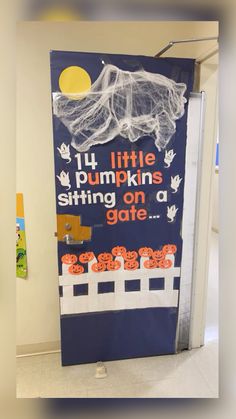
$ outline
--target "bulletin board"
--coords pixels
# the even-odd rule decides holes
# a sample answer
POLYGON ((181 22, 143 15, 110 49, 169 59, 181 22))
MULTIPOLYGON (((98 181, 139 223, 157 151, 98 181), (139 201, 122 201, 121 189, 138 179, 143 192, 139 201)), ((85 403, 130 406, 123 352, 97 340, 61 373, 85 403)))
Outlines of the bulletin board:
POLYGON ((62 364, 66 365, 153 355, 175 353, 179 324, 179 309, 183 255, 184 240, 182 232, 184 213, 188 111, 194 76, 194 60, 109 54, 51 51, 51 72, 55 181, 57 212, 58 263, 61 329, 62 364))

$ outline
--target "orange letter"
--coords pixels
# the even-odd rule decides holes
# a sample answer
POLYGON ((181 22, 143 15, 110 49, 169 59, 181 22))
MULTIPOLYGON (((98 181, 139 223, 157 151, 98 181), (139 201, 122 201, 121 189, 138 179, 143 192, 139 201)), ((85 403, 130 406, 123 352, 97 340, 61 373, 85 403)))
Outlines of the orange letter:
POLYGON ((128 221, 129 221, 129 219, 128 210, 120 210, 119 213, 119 219, 121 222, 128 221))
POLYGON ((154 164, 155 162, 155 154, 151 153, 148 153, 145 157, 145 163, 150 166, 154 164))
POLYGON ((121 187, 119 186, 123 183, 126 183, 127 179, 127 173, 124 171, 117 171, 116 174, 116 186, 119 187, 121 187))
POLYGON ((156 184, 161 184, 163 182, 162 173, 163 172, 158 171, 157 172, 153 172, 153 183, 156 184))
POLYGON ((90 172, 88 174, 88 183, 91 185, 98 185, 99 183, 99 173, 97 172, 94 173, 90 172), (94 175, 94 181, 92 178, 94 175))
POLYGON ((139 203, 139 202, 144 204, 145 202, 145 193, 142 191, 136 191, 135 194, 135 202, 136 204, 139 203))
POLYGON ((114 210, 109 210, 106 212, 107 224, 112 225, 117 223, 117 211, 116 209, 114 210))
POLYGON ((137 212, 137 219, 141 220, 141 221, 146 219, 147 217, 147 213, 146 209, 139 209, 137 212))
POLYGON ((135 198, 133 193, 132 192, 128 192, 124 194, 123 199, 126 204, 131 204, 133 203, 135 198))

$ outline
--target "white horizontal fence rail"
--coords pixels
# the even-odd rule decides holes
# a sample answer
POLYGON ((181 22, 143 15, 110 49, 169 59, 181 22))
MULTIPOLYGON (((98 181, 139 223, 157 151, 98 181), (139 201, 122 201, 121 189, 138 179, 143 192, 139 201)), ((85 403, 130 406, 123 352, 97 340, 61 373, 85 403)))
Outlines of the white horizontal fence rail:
POLYGON ((174 278, 180 278, 180 267, 174 267, 175 259, 174 255, 166 255, 166 259, 172 260, 172 268, 160 268, 150 269, 144 268, 144 262, 150 258, 146 257, 140 257, 140 268, 133 270, 124 270, 124 261, 122 257, 117 257, 114 259, 120 261, 121 265, 120 269, 116 271, 93 272, 91 268, 92 264, 96 261, 96 257, 88 264, 88 273, 84 273, 80 275, 71 275, 68 271, 68 265, 63 264, 62 269, 63 274, 59 278, 59 285, 62 286, 62 296, 60 297, 61 311, 61 315, 70 314, 104 311, 131 309, 154 307, 177 307, 178 303, 179 290, 174 288, 174 278), (110 292, 98 293, 98 283, 114 282, 114 291, 110 292), (125 282, 133 280, 140 280, 140 289, 137 291, 125 291, 125 282), (158 279, 163 277, 164 289, 155 290, 150 289, 150 279, 158 279), (88 295, 74 295, 74 286, 83 284, 88 285, 88 295))

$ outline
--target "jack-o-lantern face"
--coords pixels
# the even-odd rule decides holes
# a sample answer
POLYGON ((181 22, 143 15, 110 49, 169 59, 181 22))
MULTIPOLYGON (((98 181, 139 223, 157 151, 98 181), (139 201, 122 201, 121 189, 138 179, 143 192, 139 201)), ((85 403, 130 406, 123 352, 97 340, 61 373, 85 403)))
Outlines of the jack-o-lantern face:
POLYGON ((61 259, 62 263, 70 265, 76 263, 78 259, 76 255, 74 254, 66 254, 62 256, 61 259))
POLYGON ((138 261, 137 261, 133 259, 133 260, 126 261, 124 265, 124 268, 127 270, 134 270, 138 269, 139 265, 138 261))
POLYGON ((112 251, 113 256, 123 256, 126 252, 126 248, 123 246, 117 246, 113 248, 112 251))
POLYGON ((170 260, 166 259, 163 259, 159 261, 159 267, 161 268, 166 268, 164 269, 169 268, 172 266, 172 262, 170 260))
POLYGON ((74 275, 78 275, 84 273, 84 267, 80 265, 76 264, 72 265, 71 265, 68 270, 70 274, 74 275))
POLYGON ((144 261, 144 267, 148 269, 153 269, 157 268, 158 264, 156 260, 152 259, 144 261))
POLYGON ((123 258, 124 256, 125 261, 131 261, 137 259, 138 255, 139 254, 135 251, 126 251, 128 252, 124 253, 123 258))
POLYGON ((120 261, 116 260, 114 261, 109 261, 107 264, 107 269, 111 271, 113 271, 118 270, 121 266, 121 265, 120 261))
POLYGON ((111 253, 107 253, 105 252, 98 255, 98 261, 104 263, 106 263, 112 260, 113 258, 111 253))
POLYGON ((162 251, 166 254, 172 254, 176 253, 177 249, 176 245, 172 244, 166 244, 168 245, 164 245, 162 250, 164 250, 162 251))
POLYGON ((105 263, 101 262, 97 262, 99 263, 95 263, 92 265, 92 269, 94 273, 95 272, 97 273, 105 271, 106 267, 105 263))
POLYGON ((84 252, 86 253, 81 253, 79 257, 79 261, 82 263, 84 263, 84 264, 89 262, 94 259, 94 253, 92 252, 84 252))
POLYGON ((151 257, 153 253, 153 252, 152 248, 148 247, 143 247, 139 249, 139 255, 142 257, 151 257))
POLYGON ((158 261, 162 259, 164 259, 165 255, 162 250, 155 250, 157 251, 153 251, 152 257, 154 257, 152 258, 158 261))

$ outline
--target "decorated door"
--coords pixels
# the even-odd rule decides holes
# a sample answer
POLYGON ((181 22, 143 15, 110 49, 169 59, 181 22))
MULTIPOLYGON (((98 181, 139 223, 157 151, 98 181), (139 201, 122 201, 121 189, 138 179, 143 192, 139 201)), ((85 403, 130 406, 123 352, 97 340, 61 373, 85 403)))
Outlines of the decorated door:
POLYGON ((181 268, 182 245, 181 228, 183 213, 186 137, 188 101, 193 84, 194 61, 189 59, 156 59, 151 57, 56 51, 51 51, 51 71, 57 226, 59 287, 61 318, 62 365, 175 353, 181 268))

